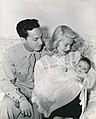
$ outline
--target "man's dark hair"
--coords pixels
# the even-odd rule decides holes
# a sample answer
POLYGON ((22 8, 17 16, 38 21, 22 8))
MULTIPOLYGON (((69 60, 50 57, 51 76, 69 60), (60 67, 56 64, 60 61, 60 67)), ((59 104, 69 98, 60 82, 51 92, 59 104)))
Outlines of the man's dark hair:
POLYGON ((16 29, 19 36, 25 38, 25 40, 28 36, 28 34, 27 30, 32 30, 32 29, 40 27, 39 22, 38 24, 38 20, 34 19, 26 19, 21 21, 17 24, 16 29))
POLYGON ((82 61, 87 62, 87 63, 89 66, 89 71, 91 67, 91 62, 89 58, 85 57, 83 57, 78 61, 82 61))

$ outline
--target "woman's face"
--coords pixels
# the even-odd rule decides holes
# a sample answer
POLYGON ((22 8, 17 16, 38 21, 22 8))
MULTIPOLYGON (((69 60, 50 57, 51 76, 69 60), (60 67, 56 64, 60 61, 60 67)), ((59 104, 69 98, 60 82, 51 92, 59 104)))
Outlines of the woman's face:
POLYGON ((65 36, 64 35, 61 41, 60 40, 57 50, 58 48, 58 53, 62 55, 65 55, 69 53, 71 49, 73 43, 73 39, 69 37, 65 36))

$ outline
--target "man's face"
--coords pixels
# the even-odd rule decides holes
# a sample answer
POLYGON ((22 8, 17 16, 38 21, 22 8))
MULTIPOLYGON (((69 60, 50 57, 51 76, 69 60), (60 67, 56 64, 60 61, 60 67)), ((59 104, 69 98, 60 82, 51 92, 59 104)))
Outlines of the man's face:
POLYGON ((80 73, 87 73, 89 70, 89 64, 86 62, 81 60, 81 62, 80 60, 76 66, 76 71, 80 73))
POLYGON ((42 36, 43 36, 42 32, 40 28, 35 28, 29 31, 28 29, 27 33, 28 31, 28 36, 26 40, 25 45, 26 49, 30 51, 40 51, 42 47, 43 43, 42 40, 42 36))
POLYGON ((73 44, 73 39, 65 36, 64 35, 62 41, 59 42, 58 51, 59 53, 63 55, 68 53, 71 49, 71 45, 73 44))

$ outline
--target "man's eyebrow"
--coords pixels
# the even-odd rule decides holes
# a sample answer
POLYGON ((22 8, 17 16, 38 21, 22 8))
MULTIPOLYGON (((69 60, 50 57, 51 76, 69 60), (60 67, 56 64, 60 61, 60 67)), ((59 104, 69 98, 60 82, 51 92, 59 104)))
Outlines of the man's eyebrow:
POLYGON ((35 36, 34 39, 36 38, 37 39, 41 37, 43 37, 43 35, 39 36, 35 36))

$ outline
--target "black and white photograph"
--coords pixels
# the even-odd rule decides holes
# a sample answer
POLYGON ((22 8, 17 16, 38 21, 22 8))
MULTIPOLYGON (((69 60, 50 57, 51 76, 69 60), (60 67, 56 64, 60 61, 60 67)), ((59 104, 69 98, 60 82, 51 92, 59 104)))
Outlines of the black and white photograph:
POLYGON ((94 0, 0 0, 0 119, 96 119, 96 1, 94 0))

